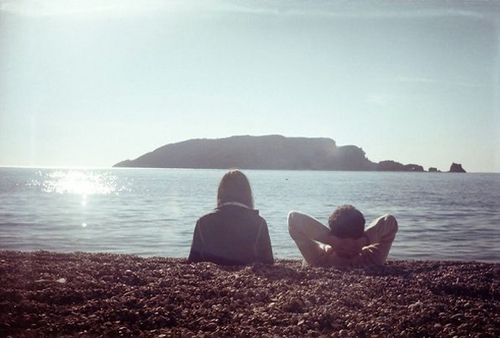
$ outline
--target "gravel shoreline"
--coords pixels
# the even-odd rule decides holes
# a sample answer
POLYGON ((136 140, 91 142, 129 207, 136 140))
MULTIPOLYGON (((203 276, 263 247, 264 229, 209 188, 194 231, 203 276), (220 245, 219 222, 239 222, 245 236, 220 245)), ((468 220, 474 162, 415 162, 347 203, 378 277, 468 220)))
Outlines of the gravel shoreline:
POLYGON ((81 336, 208 337, 388 337, 500 337, 500 264, 471 262, 389 261, 384 267, 348 269, 301 267, 301 261, 280 259, 273 266, 223 267, 208 263, 188 264, 182 259, 107 254, 0 251, 0 337, 81 336))

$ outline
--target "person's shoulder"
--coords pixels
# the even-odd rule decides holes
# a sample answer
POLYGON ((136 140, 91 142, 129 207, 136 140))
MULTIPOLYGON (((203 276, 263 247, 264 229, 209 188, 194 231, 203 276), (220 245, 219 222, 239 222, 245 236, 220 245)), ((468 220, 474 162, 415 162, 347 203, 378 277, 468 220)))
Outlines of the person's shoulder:
POLYGON ((330 246, 326 246, 320 245, 321 250, 318 250, 317 255, 310 261, 303 260, 303 266, 310 266, 315 267, 328 268, 336 266, 337 261, 338 257, 334 251, 332 250, 330 246))
POLYGON ((208 213, 202 216, 198 219, 198 223, 201 224, 214 223, 222 221, 223 222, 229 220, 239 220, 246 219, 245 223, 252 223, 258 225, 263 224, 267 224, 265 220, 259 213, 258 209, 253 209, 245 208, 237 206, 222 206, 224 207, 219 207, 208 213))
POLYGON ((266 223, 265 219, 261 216, 258 209, 247 209, 247 211, 246 211, 250 217, 254 219, 256 223, 262 224, 262 223, 266 224, 266 223))
POLYGON ((265 219, 261 216, 258 214, 257 213, 256 217, 260 222, 261 223, 267 225, 267 223, 265 219))
POLYGON ((204 223, 211 220, 212 219, 219 217, 220 213, 220 211, 219 209, 215 209, 203 215, 198 219, 198 223, 204 223))

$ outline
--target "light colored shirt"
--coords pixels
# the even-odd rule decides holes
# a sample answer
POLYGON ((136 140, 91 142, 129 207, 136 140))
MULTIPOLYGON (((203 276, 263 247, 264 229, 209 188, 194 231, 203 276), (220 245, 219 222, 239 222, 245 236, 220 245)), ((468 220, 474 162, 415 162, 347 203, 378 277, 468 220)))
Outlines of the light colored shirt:
POLYGON ((296 243, 303 256, 306 263, 315 266, 329 267, 334 266, 357 266, 384 265, 398 229, 398 224, 394 216, 387 214, 380 217, 373 221, 365 230, 365 236, 367 237, 369 245, 362 248, 361 252, 354 256, 349 258, 340 257, 333 249, 330 245, 323 244, 317 242, 330 236, 330 229, 322 224, 317 220, 310 216, 295 211, 289 213, 288 219, 289 233, 296 243))

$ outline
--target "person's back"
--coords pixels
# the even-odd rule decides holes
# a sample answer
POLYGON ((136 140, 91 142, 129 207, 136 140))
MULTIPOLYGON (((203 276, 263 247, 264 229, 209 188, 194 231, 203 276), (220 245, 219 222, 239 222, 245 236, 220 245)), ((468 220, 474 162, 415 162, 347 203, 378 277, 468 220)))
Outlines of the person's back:
POLYGON ((393 215, 386 214, 373 221, 366 230, 364 215, 351 205, 343 205, 335 210, 328 220, 330 229, 311 216, 294 211, 290 212, 288 218, 289 233, 297 245, 307 264, 324 267, 337 266, 358 266, 381 265, 385 263, 398 229, 398 223, 393 215), (318 243, 327 244, 325 246, 318 243))
POLYGON ((230 204, 219 207, 213 212, 205 215, 199 219, 196 225, 191 251, 189 257, 189 261, 193 262, 208 261, 223 265, 245 265, 257 262, 266 263, 273 263, 273 256, 266 221, 259 214, 257 210, 249 209, 243 206, 233 205, 230 204))
POLYGON ((225 265, 244 265, 258 262, 263 263, 273 263, 273 256, 267 223, 259 214, 258 210, 253 210, 253 199, 249 182, 245 175, 237 170, 231 170, 224 175, 219 185, 217 200, 217 207, 214 211, 203 216, 197 222, 193 236, 193 240, 188 261, 193 262, 207 261, 225 265))

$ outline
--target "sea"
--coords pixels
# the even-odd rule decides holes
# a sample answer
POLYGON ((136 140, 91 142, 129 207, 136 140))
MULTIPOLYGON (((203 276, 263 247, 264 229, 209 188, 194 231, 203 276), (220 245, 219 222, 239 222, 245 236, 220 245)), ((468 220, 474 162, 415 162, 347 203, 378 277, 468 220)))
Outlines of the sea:
MULTIPOLYGON (((199 217, 215 208, 218 183, 226 170, 184 169, 131 169, 127 168, 95 169, 9 168, 3 166, 0 170, 0 250, 72 252, 98 252, 182 258, 188 256, 195 224, 199 217)), ((282 259, 300 259, 301 255, 287 231, 287 213, 296 210, 312 215, 325 224, 335 208, 343 204, 352 204, 364 213, 367 223, 386 213, 394 214, 399 224, 399 230, 389 256, 392 260, 438 260, 500 262, 500 173, 447 173, 307 171, 244 170, 251 183, 256 208, 267 221, 275 258, 282 259)))

